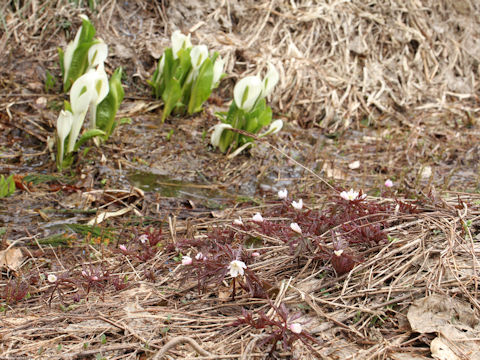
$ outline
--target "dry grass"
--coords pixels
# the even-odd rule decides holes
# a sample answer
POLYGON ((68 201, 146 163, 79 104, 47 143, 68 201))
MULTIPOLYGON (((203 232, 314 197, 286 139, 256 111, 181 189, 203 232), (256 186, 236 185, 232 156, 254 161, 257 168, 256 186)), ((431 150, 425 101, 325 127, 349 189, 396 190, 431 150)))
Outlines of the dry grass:
MULTIPOLYGON (((71 193, 41 187, 1 201, 0 226, 9 228, 4 238, 19 243, 27 260, 17 272, 1 271, 0 292, 4 290, 7 279, 28 275, 31 271, 63 273, 78 268, 86 253, 93 264, 103 263, 116 274, 129 277, 132 287, 124 291, 93 292, 88 300, 64 309, 56 297, 49 308, 43 286, 29 299, 5 308, 0 327, 0 359, 89 359, 101 354, 110 359, 159 359, 163 353, 169 359, 243 359, 264 357, 257 344, 262 332, 229 325, 241 315, 241 307, 269 311, 267 300, 250 298, 245 292, 231 302, 227 285, 197 295, 194 282, 179 283, 179 268, 160 266, 173 258, 163 251, 147 262, 133 265, 111 250, 116 246, 91 245, 87 240, 68 248, 34 245, 39 237, 52 234, 33 209, 86 205, 80 195, 100 188, 99 179, 107 179, 110 189, 126 189, 122 170, 144 168, 160 172, 165 169, 184 180, 208 179, 207 188, 224 193, 223 209, 212 218, 212 209, 195 199, 194 205, 152 194, 114 198, 96 193, 95 205, 87 203, 84 214, 74 214, 76 223, 86 221, 101 207, 114 210, 134 203, 146 222, 163 225, 169 241, 194 236, 201 238, 216 226, 230 226, 232 219, 276 207, 268 202, 277 185, 269 185, 268 180, 290 185, 290 190, 303 195, 311 208, 324 208, 335 191, 322 185, 317 176, 291 163, 283 154, 262 143, 252 153, 256 156, 228 161, 197 142, 202 132, 214 123, 210 118, 182 119, 162 127, 155 123, 160 105, 150 97, 146 83, 174 28, 193 32, 194 43, 204 43, 224 56, 229 78, 222 83, 221 96, 227 101, 235 79, 259 71, 271 60, 281 71, 281 85, 271 100, 274 111, 290 121, 277 147, 326 177, 336 186, 371 188, 369 202, 392 202, 395 195, 421 199, 419 214, 390 216, 387 232, 395 241, 363 251, 364 261, 348 274, 336 277, 327 263, 303 258, 300 265, 289 257, 287 247, 274 238, 265 238, 266 250, 254 268, 259 277, 275 285, 273 301, 303 311, 307 330, 324 342, 314 346, 323 359, 429 359, 432 335, 412 332, 406 316, 414 300, 434 293, 470 304, 474 320, 479 318, 480 304, 478 300, 479 243, 477 238, 480 196, 470 193, 478 188, 478 130, 476 123, 479 111, 480 5, 474 1, 396 0, 366 1, 237 1, 101 2, 94 13, 63 1, 34 1, 12 2, 0 4, 0 75, 1 173, 53 173, 47 145, 62 97, 44 91, 45 70, 59 77, 55 47, 64 46, 80 23, 78 15, 87 11, 112 52, 107 68, 126 67, 126 100, 121 114, 135 119, 131 129, 120 129, 103 151, 114 165, 111 170, 83 161, 75 171, 85 177, 76 180, 71 193), (255 191, 258 182, 264 184, 266 199, 256 198, 261 206, 242 205, 224 194, 255 191), (381 186, 386 177, 395 179, 397 193, 384 193, 381 186), (155 282, 146 280, 143 271, 154 268, 157 273, 155 282), (362 161, 359 171, 347 168, 354 159, 362 161), (175 129, 174 141, 164 141, 170 129, 175 129), (420 176, 426 167, 432 168, 432 176, 420 176)), ((129 215, 109 221, 119 240, 137 219, 129 215)), ((277 358, 319 358, 298 341, 290 353, 277 353, 277 358)), ((469 359, 469 353, 456 349, 459 359, 469 359)), ((320 238, 331 247, 330 232, 320 238)))

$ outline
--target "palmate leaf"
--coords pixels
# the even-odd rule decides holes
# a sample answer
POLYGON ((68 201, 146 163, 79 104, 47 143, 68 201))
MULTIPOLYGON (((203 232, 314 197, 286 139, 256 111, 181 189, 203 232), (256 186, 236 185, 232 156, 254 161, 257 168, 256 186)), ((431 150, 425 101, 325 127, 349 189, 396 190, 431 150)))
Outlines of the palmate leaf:
POLYGON ((122 69, 121 67, 116 69, 109 81, 109 93, 101 103, 97 106, 96 119, 96 126, 105 132, 105 136, 103 136, 104 141, 111 135, 116 125, 115 118, 117 112, 124 97, 124 90, 121 83, 122 69))

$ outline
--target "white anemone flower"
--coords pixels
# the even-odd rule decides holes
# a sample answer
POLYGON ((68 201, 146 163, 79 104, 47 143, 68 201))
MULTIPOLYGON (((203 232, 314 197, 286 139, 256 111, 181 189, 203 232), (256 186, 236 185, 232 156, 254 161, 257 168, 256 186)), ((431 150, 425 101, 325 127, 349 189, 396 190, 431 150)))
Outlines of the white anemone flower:
POLYGON ((186 266, 187 265, 191 265, 193 260, 192 259, 191 257, 187 256, 182 256, 182 261, 181 259, 182 265, 186 266))
POLYGON ((265 97, 271 94, 274 88, 278 82, 279 80, 279 74, 277 70, 273 64, 269 63, 268 64, 268 69, 269 69, 266 75, 263 80, 263 84, 262 97, 265 97))
POLYGON ((297 223, 291 223, 290 226, 291 230, 299 234, 302 234, 302 231, 300 227, 297 223))
POLYGON ((253 221, 256 222, 260 223, 264 221, 264 219, 261 214, 257 212, 252 218, 253 221))
POLYGON ((257 136, 262 137, 269 135, 271 135, 277 133, 281 130, 283 126, 283 122, 281 119, 277 119, 271 123, 267 131, 257 136))
POLYGON ((358 199, 360 200, 365 198, 367 194, 363 194, 363 195, 359 197, 359 192, 352 189, 351 189, 347 192, 348 191, 343 191, 340 193, 340 197, 341 197, 345 200, 349 201, 353 201, 358 199))
POLYGON ((219 55, 215 61, 213 68, 213 75, 212 88, 216 87, 218 84, 223 73, 224 65, 225 63, 223 59, 222 59, 219 55))
POLYGON ((148 235, 144 234, 142 234, 138 239, 142 244, 146 243, 149 239, 148 240, 148 235))
POLYGON ((98 66, 99 65, 104 63, 108 55, 108 47, 103 40, 99 39, 97 39, 97 41, 89 48, 88 53, 88 63, 90 68, 93 68, 98 66))
POLYGON ((287 189, 283 189, 283 190, 278 191, 278 197, 281 199, 286 199, 288 195, 288 193, 287 189))
POLYGON ((244 225, 242 219, 240 218, 236 219, 233 221, 234 226, 235 225, 241 226, 244 225))
POLYGON ((218 147, 220 143, 221 136, 224 130, 227 129, 231 128, 233 127, 229 124, 228 124, 221 123, 214 126, 214 130, 211 136, 211 141, 210 141, 213 146, 218 147))
POLYGON ((298 202, 294 201, 292 201, 292 207, 293 207, 297 210, 301 210, 303 207, 303 200, 301 199, 300 198, 298 202))
POLYGON ((70 132, 72 128, 73 120, 73 114, 69 111, 62 110, 60 113, 56 124, 58 140, 59 152, 59 161, 62 162, 64 154, 64 142, 66 138, 70 132))
POLYGON ((231 261, 228 267, 228 268, 230 271, 230 275, 235 278, 236 277, 239 275, 243 276, 244 274, 244 269, 248 268, 247 267, 245 263, 241 261, 237 260, 232 260, 234 261, 231 261))
POLYGON ((49 274, 47 278, 48 282, 53 283, 54 283, 58 280, 56 275, 52 274, 49 274))
POLYGON ((208 49, 206 45, 197 45, 192 48, 190 53, 191 63, 194 70, 198 71, 198 70, 206 59, 208 58, 208 49))
POLYGON ((192 46, 190 38, 190 33, 187 37, 183 34, 178 30, 174 31, 171 37, 173 55, 174 59, 178 59, 178 54, 180 50, 185 49, 191 48, 192 46))
POLYGON ((292 332, 296 334, 300 334, 302 331, 302 325, 299 323, 291 323, 289 327, 292 332))
POLYGON ((251 111, 258 99, 261 95, 264 88, 262 82, 258 76, 248 76, 238 81, 234 88, 234 100, 237 107, 247 112, 251 111))

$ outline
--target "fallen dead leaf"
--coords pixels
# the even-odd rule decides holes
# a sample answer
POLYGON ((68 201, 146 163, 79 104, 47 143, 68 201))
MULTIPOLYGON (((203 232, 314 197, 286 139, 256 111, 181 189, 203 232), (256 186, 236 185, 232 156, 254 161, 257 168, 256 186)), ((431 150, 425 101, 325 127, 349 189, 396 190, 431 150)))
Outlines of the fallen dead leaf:
POLYGON ((4 268, 9 269, 15 271, 19 269, 23 261, 23 256, 22 251, 18 248, 12 247, 10 248, 5 249, 7 250, 0 251, 0 268, 4 268))

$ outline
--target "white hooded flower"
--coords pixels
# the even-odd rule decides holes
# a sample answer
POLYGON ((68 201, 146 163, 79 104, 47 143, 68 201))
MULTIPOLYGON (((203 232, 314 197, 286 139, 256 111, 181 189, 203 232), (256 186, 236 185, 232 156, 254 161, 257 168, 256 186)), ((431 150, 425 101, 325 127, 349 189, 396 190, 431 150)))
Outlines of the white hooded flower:
POLYGON ((213 68, 213 75, 212 88, 216 87, 218 84, 223 73, 224 65, 225 62, 224 61, 220 56, 218 56, 215 61, 213 68))
POLYGON ((302 234, 302 231, 300 227, 297 223, 291 223, 290 226, 291 230, 299 234, 302 234))
POLYGON ((303 200, 301 199, 300 198, 298 202, 294 201, 292 201, 292 207, 293 207, 297 210, 301 210, 303 207, 303 200))
POLYGON ((283 122, 281 119, 277 119, 271 123, 267 131, 264 133, 258 135, 259 137, 263 137, 269 135, 277 133, 281 130, 283 126, 283 122))
POLYGON ((72 113, 69 111, 62 110, 57 120, 56 126, 57 130, 58 141, 59 151, 59 159, 60 163, 63 159, 64 153, 64 142, 66 138, 72 129, 73 119, 72 113))
POLYGON ((288 193, 287 189, 283 189, 283 190, 278 191, 278 197, 281 199, 286 199, 288 195, 288 193))
POLYGON ((218 147, 220 143, 221 136, 224 130, 227 129, 231 128, 233 127, 229 124, 228 124, 221 123, 214 126, 214 130, 211 136, 211 141, 210 141, 213 146, 218 147))
POLYGON ((191 63, 194 70, 197 71, 208 57, 208 49, 206 45, 197 45, 192 48, 190 53, 191 63))
POLYGON ((94 68, 98 66, 99 65, 104 63, 108 55, 108 47, 103 40, 99 39, 97 39, 97 41, 89 48, 88 53, 88 63, 90 68, 94 68))
POLYGON ((234 261, 231 261, 228 267, 229 271, 230 269, 230 274, 232 277, 236 277, 239 275, 243 276, 244 274, 244 270, 247 267, 245 263, 241 261, 237 260, 232 260, 234 261))
MULTIPOLYGON (((68 80, 67 79, 73 57, 75 51, 78 46, 83 26, 78 30, 78 31, 73 41, 69 42, 65 50, 63 62, 64 62, 64 73, 65 71, 64 81, 68 80)), ((88 21, 87 17, 83 15, 82 18, 88 21)))
POLYGON ((268 67, 269 69, 266 75, 263 80, 263 84, 262 97, 265 97, 271 94, 274 88, 278 82, 279 80, 279 74, 275 67, 270 63, 268 63, 268 67))
POLYGON ((192 46, 190 38, 190 34, 187 36, 183 35, 179 30, 175 31, 174 31, 171 37, 172 46, 172 50, 174 59, 178 59, 178 54, 180 50, 185 49, 191 48, 192 46))
POLYGON ((87 112, 93 97, 95 96, 95 86, 94 88, 95 78, 94 71, 93 69, 78 78, 73 84, 70 91, 70 100, 73 116, 73 121, 72 128, 68 144, 68 152, 72 152, 81 129, 87 112))
POLYGON ((264 88, 262 82, 258 76, 248 76, 238 81, 234 88, 234 100, 237 107, 247 112, 251 111, 256 102, 261 95, 264 88))

